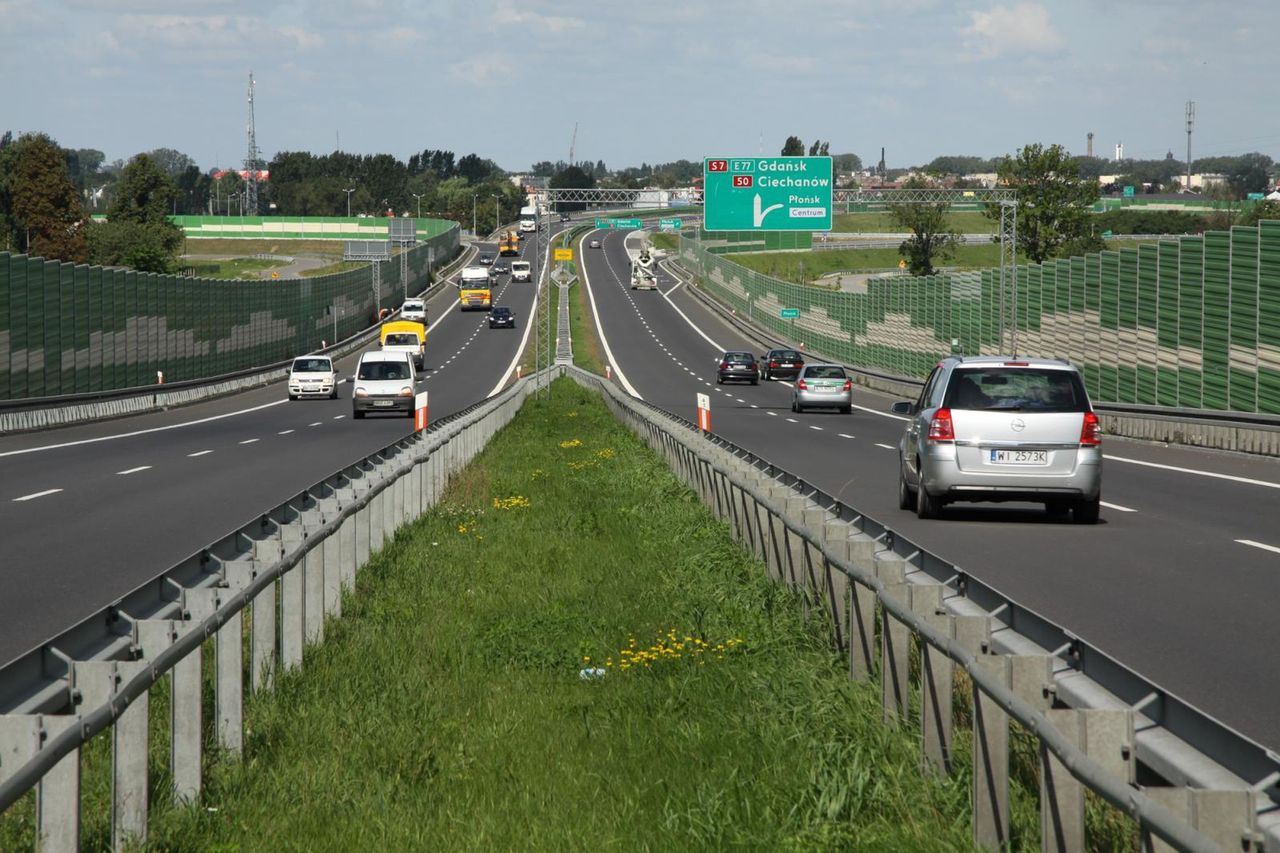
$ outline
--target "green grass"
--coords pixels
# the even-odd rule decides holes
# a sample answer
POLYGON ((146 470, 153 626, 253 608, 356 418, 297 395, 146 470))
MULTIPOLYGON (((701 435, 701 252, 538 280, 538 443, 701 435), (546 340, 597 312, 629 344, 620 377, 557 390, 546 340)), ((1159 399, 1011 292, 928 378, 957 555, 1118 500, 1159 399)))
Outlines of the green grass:
POLYGON ((368 266, 368 262, 350 261, 337 261, 337 262, 321 267, 300 271, 299 277, 310 277, 321 276, 339 273, 359 268, 368 266))
POLYGON ((263 259, 244 257, 218 260, 202 259, 183 259, 180 263, 181 268, 194 270, 195 277, 219 279, 240 279, 259 280, 263 278, 262 273, 285 265, 284 261, 276 259, 263 259))
POLYGON ((342 257, 344 250, 344 243, 340 240, 278 239, 248 238, 244 239, 226 238, 185 238, 183 254, 226 255, 249 256, 257 254, 298 255, 331 255, 336 260, 342 257))
POLYGON ((650 241, 655 248, 672 252, 678 251, 679 245, 679 235, 674 233, 662 232, 654 232, 650 234, 650 241))
MULTIPOLYGON (((578 367, 600 375, 604 374, 603 349, 597 334, 592 311, 584 280, 580 276, 569 292, 570 331, 573 343, 573 363, 578 367)), ((577 239, 575 250, 580 256, 583 248, 582 239, 577 239)))
MULTIPOLYGON (((896 248, 878 248, 874 249, 847 249, 801 252, 743 252, 724 255, 726 259, 762 273, 791 281, 800 281, 802 272, 805 280, 814 280, 829 272, 848 270, 857 271, 894 270, 902 256, 896 248)), ((999 246, 995 244, 966 244, 959 247, 951 258, 944 262, 945 266, 966 269, 990 268, 999 265, 999 246)))
POLYGON ((548 401, 534 401, 452 485, 442 505, 402 533, 369 563, 323 646, 309 650, 303 672, 282 677, 275 694, 250 701, 245 763, 216 765, 200 806, 159 815, 150 837, 156 849, 703 849, 707 848, 937 850, 968 849, 965 778, 921 779, 914 739, 880 725, 876 692, 846 681, 843 664, 789 594, 770 583, 671 473, 613 419, 598 398, 561 379, 548 401), (623 671, 621 649, 649 647, 660 634, 671 652, 623 671), (589 665, 607 669, 603 679, 582 680, 578 670, 589 665), (495 498, 528 505, 496 509, 495 498))
MULTIPOLYGON (((833 217, 833 232, 846 233, 897 233, 906 230, 895 223, 887 212, 860 212, 858 213, 836 213, 833 217)), ((949 213, 948 223, 962 233, 997 233, 999 224, 978 212, 968 211, 960 211, 949 213)))

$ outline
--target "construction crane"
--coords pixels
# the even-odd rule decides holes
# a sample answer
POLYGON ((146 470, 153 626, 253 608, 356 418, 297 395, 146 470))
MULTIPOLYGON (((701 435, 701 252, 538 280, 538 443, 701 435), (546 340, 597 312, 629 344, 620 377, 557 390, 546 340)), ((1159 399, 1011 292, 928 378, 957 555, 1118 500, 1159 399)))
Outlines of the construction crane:
POLYGON ((568 165, 570 166, 574 166, 574 161, 576 142, 576 137, 579 123, 575 122, 569 150, 568 165))

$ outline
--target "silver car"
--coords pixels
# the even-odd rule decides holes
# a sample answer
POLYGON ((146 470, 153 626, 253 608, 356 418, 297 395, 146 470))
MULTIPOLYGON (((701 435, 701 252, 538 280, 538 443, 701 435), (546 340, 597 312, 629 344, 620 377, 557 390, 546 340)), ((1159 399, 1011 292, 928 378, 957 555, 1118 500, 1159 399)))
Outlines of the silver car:
POLYGON ((915 510, 919 518, 935 518, 945 504, 956 501, 1041 501, 1052 515, 1070 512, 1077 523, 1095 524, 1099 515, 1102 460, 1100 423, 1091 406, 1079 371, 1067 361, 986 356, 946 358, 933 369, 917 401, 895 403, 891 411, 910 417, 900 442, 899 506, 915 510))
POLYGON ((800 369, 793 384, 792 412, 801 412, 808 408, 837 408, 841 413, 848 414, 852 409, 852 383, 843 366, 836 364, 804 364, 800 369))

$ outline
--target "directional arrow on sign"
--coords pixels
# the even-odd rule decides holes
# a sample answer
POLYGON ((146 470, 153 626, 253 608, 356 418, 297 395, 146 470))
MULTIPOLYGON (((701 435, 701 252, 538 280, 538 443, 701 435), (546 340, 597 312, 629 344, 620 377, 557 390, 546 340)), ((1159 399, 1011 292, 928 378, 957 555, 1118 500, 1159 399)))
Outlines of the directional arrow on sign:
POLYGON ((754 203, 753 214, 755 227, 761 227, 765 216, 774 210, 779 209, 784 206, 779 203, 773 204, 761 210, 762 202, 761 196, 758 192, 754 197, 754 203))

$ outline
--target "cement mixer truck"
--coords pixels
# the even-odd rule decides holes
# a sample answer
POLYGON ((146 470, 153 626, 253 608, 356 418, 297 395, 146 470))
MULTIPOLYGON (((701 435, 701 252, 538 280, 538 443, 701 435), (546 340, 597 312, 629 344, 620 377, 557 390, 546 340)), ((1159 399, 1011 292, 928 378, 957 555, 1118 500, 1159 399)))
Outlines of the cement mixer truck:
POLYGON ((657 281, 655 269, 655 263, 650 247, 646 245, 632 258, 631 267, 631 290, 657 290, 657 281))

